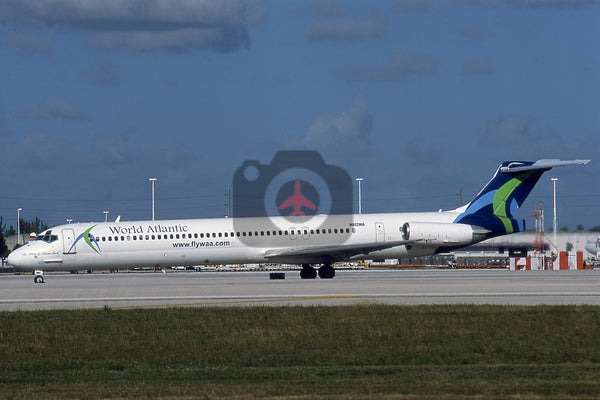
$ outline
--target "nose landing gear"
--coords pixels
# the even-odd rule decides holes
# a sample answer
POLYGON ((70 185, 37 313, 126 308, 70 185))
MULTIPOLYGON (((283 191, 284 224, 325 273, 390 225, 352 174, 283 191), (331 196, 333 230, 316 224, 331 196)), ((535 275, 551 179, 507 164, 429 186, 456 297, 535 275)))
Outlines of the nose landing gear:
POLYGON ((43 275, 43 271, 37 270, 35 271, 34 272, 34 283, 38 284, 39 283, 45 283, 43 275))

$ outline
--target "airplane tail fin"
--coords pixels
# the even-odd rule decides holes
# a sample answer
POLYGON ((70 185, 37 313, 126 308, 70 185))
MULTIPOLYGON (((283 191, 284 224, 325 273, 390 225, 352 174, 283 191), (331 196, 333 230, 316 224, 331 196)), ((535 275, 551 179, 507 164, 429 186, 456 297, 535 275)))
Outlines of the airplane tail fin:
POLYGON ((454 211, 461 212, 454 222, 478 226, 488 230, 490 237, 511 233, 525 231, 525 223, 524 219, 515 219, 514 216, 544 172, 554 167, 572 165, 586 165, 591 160, 572 160, 566 161, 551 159, 532 162, 508 161, 501 163, 492 179, 488 183, 469 204, 454 211))

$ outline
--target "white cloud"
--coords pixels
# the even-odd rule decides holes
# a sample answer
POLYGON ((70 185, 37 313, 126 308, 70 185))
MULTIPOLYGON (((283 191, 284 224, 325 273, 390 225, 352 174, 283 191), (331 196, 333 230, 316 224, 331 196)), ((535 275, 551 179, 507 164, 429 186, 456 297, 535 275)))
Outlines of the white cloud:
POLYGON ((370 146, 370 140, 373 129, 374 119, 368 110, 367 99, 363 96, 356 96, 352 101, 349 109, 337 115, 327 113, 318 116, 310 126, 304 138, 304 144, 309 148, 314 148, 330 152, 349 152, 355 154, 369 152, 370 146))
POLYGON ((202 50, 207 49, 218 51, 232 51, 241 47, 248 48, 250 44, 250 40, 247 30, 234 26, 223 28, 191 28, 178 30, 160 31, 109 32, 96 35, 93 45, 98 48, 106 49, 121 48, 144 51, 163 50, 182 52, 192 49, 202 50))
POLYGON ((232 51, 249 45, 248 25, 260 22, 264 17, 263 9, 256 0, 120 0, 92 1, 70 0, 3 0, 0 4, 0 22, 11 23, 29 23, 54 27, 65 27, 94 32, 100 34, 93 42, 104 47, 125 47, 137 50, 185 49, 185 43, 189 44, 191 49, 204 49, 224 51, 232 51), (182 38, 186 41, 183 45, 176 40, 182 38), (157 41, 157 45, 152 47, 152 41, 157 41), (124 43, 119 43, 119 39, 124 39, 124 43))

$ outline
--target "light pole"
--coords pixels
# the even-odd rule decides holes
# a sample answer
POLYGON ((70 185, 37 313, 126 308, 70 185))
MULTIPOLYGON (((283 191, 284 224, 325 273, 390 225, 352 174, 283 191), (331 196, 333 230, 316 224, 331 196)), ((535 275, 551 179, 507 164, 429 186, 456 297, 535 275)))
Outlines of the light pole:
POLYGON ((20 211, 22 211, 22 208, 18 208, 17 211, 17 244, 19 245, 23 243, 21 243, 20 230, 20 211))
POLYGON ((105 211, 107 210, 103 211, 104 215, 105 215, 105 219, 104 222, 107 222, 107 218, 109 213, 109 211, 105 211))
POLYGON ((554 245, 557 252, 558 252, 557 239, 557 211, 556 190, 556 184, 558 180, 558 178, 550 178, 553 183, 553 197, 554 201, 553 214, 553 235, 554 245))
POLYGON ((151 181, 152 187, 152 221, 156 220, 155 219, 155 183, 157 180, 157 178, 149 178, 150 183, 151 181))
POLYGON ((365 179, 363 178, 355 178, 355 179, 358 183, 358 214, 362 214, 362 208, 361 201, 362 203, 361 194, 361 182, 365 179))

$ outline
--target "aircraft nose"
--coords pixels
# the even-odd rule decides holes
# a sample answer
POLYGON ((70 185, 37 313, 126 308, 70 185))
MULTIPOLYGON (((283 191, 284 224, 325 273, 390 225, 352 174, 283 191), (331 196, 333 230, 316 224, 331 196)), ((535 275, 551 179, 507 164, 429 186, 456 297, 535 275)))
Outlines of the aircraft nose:
POLYGON ((22 253, 18 251, 13 251, 8 255, 7 260, 8 264, 15 268, 20 268, 24 266, 24 258, 22 253))
POLYGON ((18 260, 17 262, 18 255, 13 252, 8 255, 7 260, 8 264, 14 267, 18 267, 18 260))

